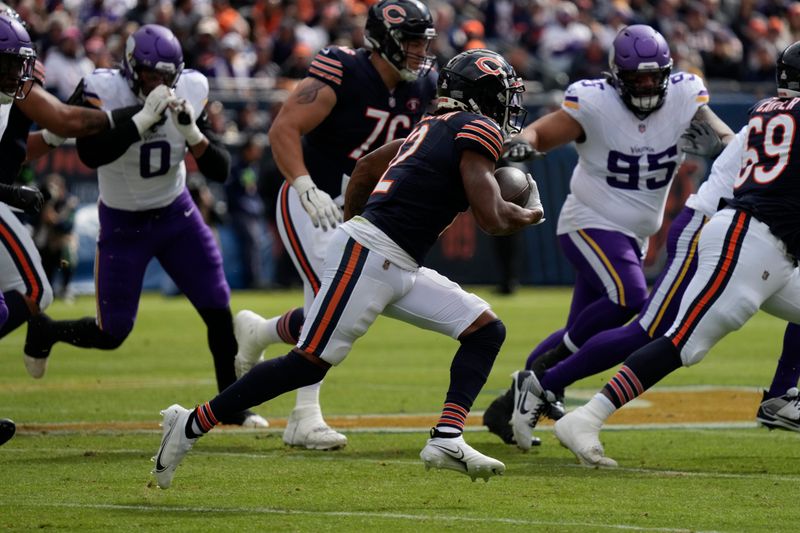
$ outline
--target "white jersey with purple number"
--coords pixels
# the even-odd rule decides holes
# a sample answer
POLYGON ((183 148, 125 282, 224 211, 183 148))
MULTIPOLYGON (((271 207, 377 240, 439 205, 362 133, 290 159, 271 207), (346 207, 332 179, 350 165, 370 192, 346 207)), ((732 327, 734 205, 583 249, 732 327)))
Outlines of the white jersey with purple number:
POLYGON ((560 213, 557 234, 563 234, 585 228, 594 228, 618 231, 637 239, 642 243, 660 228, 670 183, 684 155, 678 150, 678 141, 699 108, 710 100, 701 78, 685 73, 677 73, 670 77, 667 93, 662 107, 641 120, 625 106, 614 88, 605 79, 585 80, 574 83, 568 88, 561 108, 579 122, 585 132, 585 141, 576 144, 579 159, 572 175, 569 194, 560 213))
MULTIPOLYGON (((165 123, 146 132, 141 140, 132 144, 122 156, 113 162, 98 168, 100 199, 105 205, 117 209, 132 211, 140 211, 163 207, 170 204, 184 189, 186 177, 185 163, 186 143, 184 138, 175 127, 168 111, 165 123)), ((97 69, 84 82, 85 96, 87 101, 103 110, 109 110, 141 104, 138 98, 133 93, 119 70, 113 69, 97 69)), ((205 76, 195 70, 183 70, 174 91, 176 95, 189 101, 198 114, 204 109, 208 96, 208 82, 205 76)))
POLYGON ((742 160, 747 132, 746 125, 738 132, 734 138, 719 155, 714 162, 708 179, 703 183, 695 194, 691 194, 684 205, 702 213, 710 219, 718 209, 721 198, 733 198, 734 181, 738 176, 742 166, 742 160))

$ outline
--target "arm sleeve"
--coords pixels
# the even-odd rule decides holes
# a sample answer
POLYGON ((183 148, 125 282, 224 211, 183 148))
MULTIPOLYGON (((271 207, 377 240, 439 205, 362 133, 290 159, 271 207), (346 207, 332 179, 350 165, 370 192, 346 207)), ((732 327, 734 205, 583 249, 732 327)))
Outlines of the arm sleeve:
MULTIPOLYGON (((133 115, 139 110, 141 106, 132 106, 115 110, 112 113, 115 127, 97 134, 76 139, 76 145, 79 157, 84 164, 90 168, 94 168, 111 163, 123 155, 129 147, 140 139, 138 131, 132 120, 133 115)), ((87 107, 93 107, 87 103, 83 103, 87 107)))
POLYGON ((207 179, 220 183, 224 183, 228 178, 230 174, 231 162, 230 154, 221 141, 213 132, 210 127, 207 120, 207 114, 203 113, 197 121, 197 124, 202 133, 208 138, 209 144, 205 151, 200 157, 196 158, 198 169, 207 179))
POLYGON ((0 139, 0 151, 3 155, 3 163, 0 167, 0 183, 4 183, 9 184, 14 182, 25 159, 27 151, 27 138, 32 122, 16 105, 12 105, 9 116, 7 126, 0 139))

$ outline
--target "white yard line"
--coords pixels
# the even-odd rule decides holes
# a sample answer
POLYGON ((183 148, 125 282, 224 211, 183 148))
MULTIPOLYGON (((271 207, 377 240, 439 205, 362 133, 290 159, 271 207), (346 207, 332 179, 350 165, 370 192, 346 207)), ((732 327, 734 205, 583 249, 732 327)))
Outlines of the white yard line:
POLYGON ((678 533, 693 531, 693 529, 675 528, 644 527, 636 525, 587 522, 542 521, 507 518, 475 517, 442 515, 369 512, 343 511, 321 511, 286 509, 263 507, 207 507, 142 505, 100 504, 68 503, 33 503, 22 501, 12 504, 16 506, 47 508, 69 508, 120 511, 136 511, 148 513, 172 513, 233 514, 237 515, 250 514, 335 517, 354 518, 374 518, 392 520, 402 520, 440 524, 444 522, 488 524, 499 524, 562 527, 574 527, 589 528, 593 530, 627 530, 678 533))

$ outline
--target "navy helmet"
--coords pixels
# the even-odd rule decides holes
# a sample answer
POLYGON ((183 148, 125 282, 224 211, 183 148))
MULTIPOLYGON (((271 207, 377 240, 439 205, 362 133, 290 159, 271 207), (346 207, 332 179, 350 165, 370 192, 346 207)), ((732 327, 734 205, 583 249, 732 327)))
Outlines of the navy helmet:
POLYGON ((418 0, 383 0, 372 5, 369 10, 366 25, 366 36, 375 51, 395 68, 405 81, 412 81, 427 74, 435 63, 435 57, 431 55, 420 55, 407 51, 406 41, 421 39, 427 40, 428 46, 437 35, 433 25, 433 19, 427 6, 418 0))
POLYGON ((437 100, 438 109, 457 109, 477 113, 493 119, 506 135, 514 135, 520 132, 527 113, 522 105, 521 96, 525 89, 522 79, 516 74, 512 66, 500 55, 492 51, 484 49, 473 49, 458 54, 441 70, 438 81, 437 100))
POLYGON ((778 94, 781 97, 791 98, 792 97, 800 97, 800 40, 786 47, 780 54, 776 63, 776 79, 778 94))

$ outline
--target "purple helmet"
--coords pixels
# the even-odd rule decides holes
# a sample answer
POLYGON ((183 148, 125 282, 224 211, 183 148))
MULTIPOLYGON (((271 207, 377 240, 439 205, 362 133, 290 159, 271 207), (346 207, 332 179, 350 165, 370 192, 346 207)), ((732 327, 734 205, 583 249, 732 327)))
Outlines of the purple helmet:
POLYGON ((611 80, 627 107, 637 115, 644 116, 658 109, 663 103, 667 90, 670 72, 673 64, 668 44, 662 35, 651 27, 646 25, 632 25, 624 28, 619 32, 613 41, 609 56, 609 64, 611 71, 611 80))
POLYGON ((32 85, 36 53, 28 33, 19 21, 5 14, 0 14, 0 104, 9 104, 15 99, 25 99, 32 85))
POLYGON ((121 70, 133 92, 142 97, 140 71, 145 70, 161 74, 164 84, 170 87, 174 87, 184 67, 183 55, 180 42, 168 28, 153 24, 147 24, 140 28, 127 39, 123 62, 121 70))

